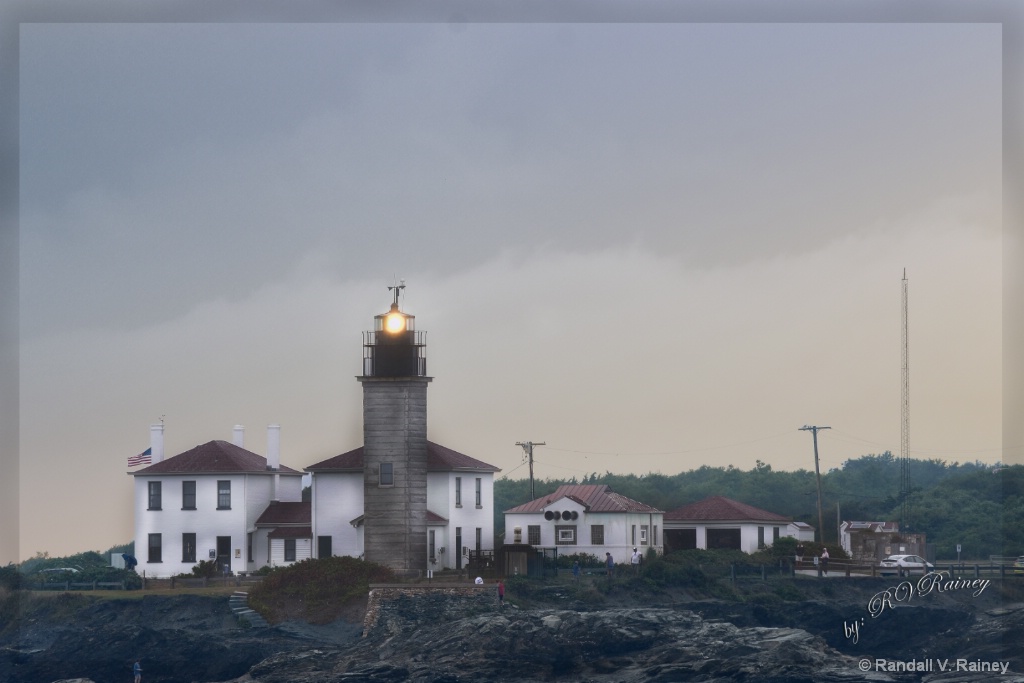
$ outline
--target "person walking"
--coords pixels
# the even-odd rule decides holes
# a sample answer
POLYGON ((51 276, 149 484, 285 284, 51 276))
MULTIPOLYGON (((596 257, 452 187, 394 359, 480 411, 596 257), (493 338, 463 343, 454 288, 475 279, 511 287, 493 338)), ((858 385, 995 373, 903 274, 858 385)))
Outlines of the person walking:
POLYGON ((136 660, 133 665, 134 683, 141 683, 141 674, 142 670, 141 668, 140 661, 136 660))
POLYGON ((606 552, 606 571, 608 578, 612 578, 614 570, 614 561, 612 556, 610 552, 606 552))
POLYGON ((639 573, 639 569, 641 561, 641 555, 638 550, 635 546, 633 549, 633 553, 631 557, 631 563, 633 576, 637 576, 639 573))
POLYGON ((572 573, 574 581, 578 586, 579 583, 581 570, 580 565, 578 560, 575 560, 572 569, 572 573))
POLYGON ((503 582, 500 578, 497 581, 497 587, 499 606, 500 608, 504 608, 505 587, 503 582))
POLYGON ((820 559, 821 569, 824 575, 828 575, 829 554, 827 548, 824 548, 821 555, 820 559))

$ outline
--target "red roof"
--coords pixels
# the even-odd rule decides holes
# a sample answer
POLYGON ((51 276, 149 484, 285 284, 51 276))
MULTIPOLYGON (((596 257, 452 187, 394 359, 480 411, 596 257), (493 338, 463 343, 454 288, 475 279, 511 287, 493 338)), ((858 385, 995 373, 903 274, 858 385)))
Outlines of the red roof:
POLYGON ((448 524, 448 519, 441 516, 433 512, 428 509, 426 513, 426 522, 429 524, 448 524))
POLYGON ((554 493, 553 493, 505 511, 505 513, 529 513, 542 512, 549 505, 563 498, 569 498, 586 507, 588 512, 627 512, 660 513, 660 510, 613 492, 608 485, 580 484, 561 485, 554 493))
MULTIPOLYGON (((499 472, 498 468, 453 450, 427 440, 427 471, 474 471, 499 472)), ((363 472, 363 446, 304 468, 308 472, 363 472)))
POLYGON ((666 513, 664 519, 668 521, 755 521, 790 522, 790 518, 767 511, 720 496, 713 496, 666 513))
POLYGON ((259 517, 255 524, 259 526, 300 525, 311 525, 311 503, 307 501, 299 502, 290 502, 272 501, 259 517))
POLYGON ((298 471, 282 465, 276 472, 267 469, 267 459, 252 452, 228 442, 216 440, 198 446, 130 474, 137 475, 168 474, 241 473, 252 473, 302 475, 298 471))

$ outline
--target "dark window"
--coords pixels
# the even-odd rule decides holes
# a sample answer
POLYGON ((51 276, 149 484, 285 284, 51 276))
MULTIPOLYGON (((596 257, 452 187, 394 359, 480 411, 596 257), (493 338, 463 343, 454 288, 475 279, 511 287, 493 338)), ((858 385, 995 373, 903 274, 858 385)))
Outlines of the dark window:
POLYGON ((475 549, 478 554, 481 550, 482 540, 482 528, 476 528, 475 533, 475 549))
POLYGON ((722 528, 720 529, 707 529, 706 536, 707 549, 734 549, 739 550, 741 547, 741 530, 738 528, 722 528))
POLYGON ((636 545, 636 525, 631 525, 631 545, 636 545))
POLYGON ((217 509, 231 509, 231 484, 230 480, 218 480, 218 502, 217 509))
POLYGON ((456 507, 461 507, 462 503, 461 498, 461 477, 455 477, 455 503, 456 507))
POLYGON ((528 544, 532 546, 539 546, 541 542, 541 529, 540 525, 528 525, 527 533, 528 537, 528 544))
POLYGON ((196 533, 182 533, 182 562, 196 562, 196 533))
POLYGON ((477 508, 482 508, 482 482, 481 478, 475 478, 475 495, 476 501, 475 503, 477 508))
POLYGON ((757 541, 759 550, 765 548, 765 528, 762 526, 758 526, 758 539, 757 541))
POLYGON ((591 525, 591 545, 604 545, 604 525, 591 525))
POLYGON ((157 481, 152 481, 148 483, 148 509, 153 510, 161 510, 161 491, 162 489, 161 482, 157 481))
POLYGON ((196 481, 182 481, 182 510, 196 510, 196 481))
POLYGON ((773 527, 773 542, 777 542, 779 540, 780 536, 781 527, 773 527))
POLYGON ((253 533, 250 531, 247 535, 247 549, 246 562, 250 563, 254 562, 253 553, 253 533))
POLYGON ((556 545, 576 545, 576 525, 555 525, 556 545))
POLYGON ((429 539, 428 543, 429 547, 429 558, 432 562, 436 560, 436 535, 435 530, 429 530, 428 535, 429 539))
POLYGON ((289 562, 294 562, 296 558, 296 539, 284 539, 284 561, 289 562))
POLYGON ((332 556, 332 536, 318 536, 318 558, 327 558, 332 556))
POLYGON ((381 463, 379 467, 379 486, 384 487, 394 486, 394 468, 393 463, 388 462, 386 463, 381 463))
POLYGON ((658 543, 657 539, 658 529, 657 525, 653 525, 652 541, 652 545, 657 545, 658 543))
POLYGON ((148 562, 153 563, 157 563, 162 562, 162 543, 161 534, 157 533, 148 535, 148 562))

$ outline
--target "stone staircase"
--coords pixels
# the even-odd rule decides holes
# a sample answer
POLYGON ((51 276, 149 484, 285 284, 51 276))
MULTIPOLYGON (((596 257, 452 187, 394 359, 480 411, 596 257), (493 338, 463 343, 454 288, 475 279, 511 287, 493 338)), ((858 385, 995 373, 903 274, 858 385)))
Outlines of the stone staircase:
POLYGON ((248 593, 245 591, 236 591, 229 597, 229 605, 239 621, 243 620, 247 621, 252 628, 269 628, 268 622, 257 612, 248 607, 248 593))

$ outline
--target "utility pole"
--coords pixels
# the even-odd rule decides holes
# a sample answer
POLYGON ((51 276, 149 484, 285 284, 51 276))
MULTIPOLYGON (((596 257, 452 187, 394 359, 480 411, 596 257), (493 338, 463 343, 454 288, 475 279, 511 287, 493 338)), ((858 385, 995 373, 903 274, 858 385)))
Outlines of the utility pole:
POLYGON ((813 437, 815 464, 815 468, 817 484, 817 502, 818 526, 820 538, 820 542, 824 545, 824 534, 822 504, 821 483, 817 439, 817 430, 830 429, 830 427, 806 426, 799 428, 800 431, 811 431, 813 437))
POLYGON ((533 462, 533 446, 546 445, 546 442, 533 442, 527 441, 525 442, 516 442, 517 445, 522 447, 529 461, 530 482, 531 494, 531 500, 536 499, 534 485, 533 462))

